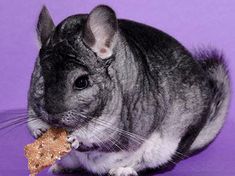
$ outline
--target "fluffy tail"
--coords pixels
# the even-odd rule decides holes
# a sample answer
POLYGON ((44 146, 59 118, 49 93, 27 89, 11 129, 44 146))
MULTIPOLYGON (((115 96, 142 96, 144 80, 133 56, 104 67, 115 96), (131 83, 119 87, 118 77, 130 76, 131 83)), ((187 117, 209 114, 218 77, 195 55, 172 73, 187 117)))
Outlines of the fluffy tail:
POLYGON ((200 50, 196 52, 194 57, 198 60, 202 67, 208 74, 211 79, 211 83, 213 88, 214 98, 214 99, 211 110, 212 110, 211 114, 211 118, 215 118, 216 114, 220 109, 222 104, 226 99, 230 97, 230 82, 228 70, 223 54, 218 51, 214 49, 212 50, 200 50))
POLYGON ((191 150, 196 150, 201 148, 205 146, 211 142, 216 136, 219 132, 222 127, 228 110, 230 99, 230 82, 229 78, 228 69, 223 56, 221 53, 216 50, 200 50, 195 53, 194 58, 198 60, 202 67, 208 74, 211 79, 211 84, 214 97, 210 110, 210 117, 207 122, 207 123, 198 136, 191 147, 191 150))
POLYGON ((197 59, 202 66, 203 69, 210 75, 213 80, 217 82, 217 86, 222 87, 230 84, 229 81, 228 69, 223 55, 222 53, 215 49, 211 50, 199 50, 195 52, 194 57, 195 58, 197 59))

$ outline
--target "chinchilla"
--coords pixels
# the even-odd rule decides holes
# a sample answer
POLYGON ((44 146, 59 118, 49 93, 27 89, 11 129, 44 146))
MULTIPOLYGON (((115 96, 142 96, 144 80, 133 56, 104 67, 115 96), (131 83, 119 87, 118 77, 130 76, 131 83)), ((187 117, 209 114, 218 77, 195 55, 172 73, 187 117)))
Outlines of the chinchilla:
POLYGON ((84 168, 92 173, 125 176, 137 175, 138 172, 149 168, 160 168, 188 156, 194 151, 201 149, 210 144, 222 128, 229 105, 230 93, 230 87, 228 71, 222 55, 216 50, 201 49, 195 54, 191 53, 175 39, 164 32, 143 24, 127 20, 117 19, 114 11, 109 6, 101 5, 93 9, 90 13, 71 16, 62 21, 59 25, 55 26, 47 8, 43 7, 38 19, 37 30, 38 36, 41 46, 32 76, 28 97, 28 126, 33 136, 37 138, 50 127, 60 127, 66 129, 69 133, 68 140, 75 149, 59 162, 51 167, 51 172, 58 173, 69 171, 74 171, 80 168, 84 168))

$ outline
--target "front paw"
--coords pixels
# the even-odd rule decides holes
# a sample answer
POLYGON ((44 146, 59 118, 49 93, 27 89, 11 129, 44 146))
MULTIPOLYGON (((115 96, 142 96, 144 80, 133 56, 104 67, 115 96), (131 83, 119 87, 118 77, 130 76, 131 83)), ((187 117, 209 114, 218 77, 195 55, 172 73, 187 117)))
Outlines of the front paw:
POLYGON ((39 137, 49 129, 50 127, 49 125, 40 119, 33 118, 29 118, 28 121, 28 127, 30 131, 33 136, 33 137, 37 139, 39 137))
POLYGON ((78 149, 78 148, 80 144, 80 143, 77 138, 76 136, 71 134, 71 135, 68 136, 67 141, 71 144, 72 148, 77 149, 78 149))
POLYGON ((109 175, 112 176, 138 176, 137 172, 132 168, 130 167, 120 167, 118 168, 112 169, 109 171, 109 175))

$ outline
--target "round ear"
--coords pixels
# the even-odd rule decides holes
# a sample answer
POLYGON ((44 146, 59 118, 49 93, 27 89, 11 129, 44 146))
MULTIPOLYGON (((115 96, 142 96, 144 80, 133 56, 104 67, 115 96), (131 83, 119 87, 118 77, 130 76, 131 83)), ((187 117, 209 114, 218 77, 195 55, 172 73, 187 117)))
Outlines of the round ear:
POLYGON ((104 59, 107 58, 111 56, 113 52, 113 49, 116 43, 115 35, 117 32, 118 25, 117 23, 117 19, 114 11, 109 7, 104 5, 100 5, 93 9, 89 15, 83 31, 83 39, 87 46, 88 45, 100 58, 104 59))
POLYGON ((37 32, 38 38, 42 46, 43 45, 44 45, 48 39, 52 31, 54 30, 55 26, 53 21, 46 7, 47 6, 43 6, 43 7, 40 13, 37 25, 37 32))

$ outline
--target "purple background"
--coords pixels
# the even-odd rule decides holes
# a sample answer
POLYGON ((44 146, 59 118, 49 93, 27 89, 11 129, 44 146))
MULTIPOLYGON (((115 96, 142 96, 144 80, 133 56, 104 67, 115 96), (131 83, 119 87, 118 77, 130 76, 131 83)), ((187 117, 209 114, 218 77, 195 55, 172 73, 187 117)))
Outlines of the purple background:
MULTIPOLYGON (((26 99, 30 78, 34 63, 38 50, 35 29, 36 19, 43 4, 46 4, 56 24, 69 15, 80 13, 87 13, 94 7, 99 4, 107 4, 114 8, 119 18, 125 18, 130 19, 148 24, 160 29, 168 33, 176 38, 190 49, 203 46, 215 47, 223 50, 226 56, 230 71, 232 82, 235 82, 235 48, 235 0, 229 0, 225 1, 217 0, 183 0, 179 1, 153 0, 144 0, 140 1, 134 0, 99 0, 88 1, 76 0, 52 0, 48 1, 44 0, 29 1, 23 0, 0 0, 0 111, 26 107, 26 99)), ((232 115, 235 113, 234 98, 232 98, 231 105, 227 120, 224 128, 218 138, 211 146, 201 153, 189 159, 180 162, 173 171, 161 174, 167 176, 173 175, 176 176, 203 176, 216 175, 235 176, 235 142, 234 138, 235 130, 235 120, 232 115)), ((28 175, 26 159, 24 158, 22 149, 24 145, 32 141, 27 131, 25 126, 21 126, 4 135, 6 130, 0 130, 0 176, 28 175)), ((14 115, 7 115, 7 113, 0 113, 0 118, 10 118, 14 115)), ((46 171, 39 175, 44 176, 48 175, 46 171)))

